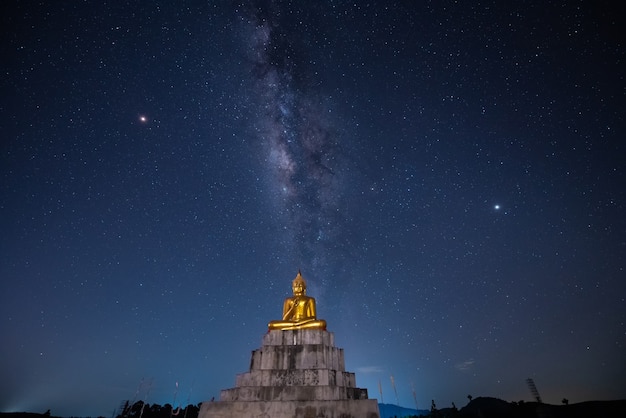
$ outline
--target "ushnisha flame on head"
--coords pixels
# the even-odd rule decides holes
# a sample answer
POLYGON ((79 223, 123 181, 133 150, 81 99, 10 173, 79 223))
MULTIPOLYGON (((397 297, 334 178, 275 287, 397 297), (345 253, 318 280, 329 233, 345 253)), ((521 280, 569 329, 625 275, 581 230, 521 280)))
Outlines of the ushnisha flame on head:
POLYGON ((299 270, 298 273, 294 280, 293 279, 292 286, 293 286, 299 283, 300 284, 301 284, 303 288, 306 288, 306 282, 301 274, 301 273, 299 270))

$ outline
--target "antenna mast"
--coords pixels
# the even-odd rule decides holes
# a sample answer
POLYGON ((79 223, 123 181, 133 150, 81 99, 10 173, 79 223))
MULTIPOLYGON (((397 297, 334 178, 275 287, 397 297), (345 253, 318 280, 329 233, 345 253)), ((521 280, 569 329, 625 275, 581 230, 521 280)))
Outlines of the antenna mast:
POLYGON ((542 403, 542 401, 538 391, 532 378, 529 378, 525 380, 532 394, 537 401, 538 403, 542 403))

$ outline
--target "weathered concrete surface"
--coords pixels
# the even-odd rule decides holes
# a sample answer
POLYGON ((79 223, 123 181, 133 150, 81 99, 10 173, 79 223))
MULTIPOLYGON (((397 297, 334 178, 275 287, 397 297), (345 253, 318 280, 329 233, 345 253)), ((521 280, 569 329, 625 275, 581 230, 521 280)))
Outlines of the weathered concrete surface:
POLYGON ((237 375, 235 387, 221 391, 219 402, 203 402, 198 418, 230 418, 263 417, 280 418, 284 417, 319 418, 379 418, 377 401, 368 399, 367 390, 356 387, 355 373, 345 372, 344 351, 334 346, 334 335, 324 330, 274 330, 267 333, 263 338, 262 348, 253 351, 249 372, 237 375))
POLYGON ((377 401, 373 399, 356 401, 303 401, 281 402, 221 402, 203 403, 200 412, 199 418, 316 418, 379 418, 377 401))
POLYGON ((293 386, 297 385, 316 386, 323 385, 349 387, 355 387, 355 374, 348 372, 342 372, 335 369, 299 369, 285 370, 276 369, 272 370, 262 370, 236 375, 236 387, 247 386, 293 386))
POLYGON ((324 330, 320 330, 312 329, 308 330, 280 330, 271 331, 264 335, 262 343, 263 346, 269 346, 276 345, 280 346, 297 345, 317 345, 319 344, 334 347, 334 334, 324 330))
POLYGON ((227 401, 246 401, 250 402, 267 401, 285 401, 320 400, 326 400, 367 399, 367 393, 366 389, 341 387, 337 386, 265 386, 261 387, 256 386, 252 387, 240 387, 231 389, 223 390, 220 396, 220 400, 227 401))
POLYGON ((253 351, 250 368, 252 372, 259 370, 329 369, 336 370, 341 370, 345 369, 344 360, 344 354, 342 349, 319 344, 305 344, 307 345, 265 346, 258 350, 253 351))

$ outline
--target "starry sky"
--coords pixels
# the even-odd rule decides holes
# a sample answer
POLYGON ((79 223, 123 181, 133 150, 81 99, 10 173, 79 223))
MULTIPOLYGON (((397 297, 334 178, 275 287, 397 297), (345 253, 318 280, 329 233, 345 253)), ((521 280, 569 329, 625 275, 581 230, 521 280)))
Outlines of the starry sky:
POLYGON ((508 401, 533 400, 525 379, 532 378, 546 403, 626 398, 626 104, 624 14, 617 2, 380 1, 8 1, 0 4, 0 334, 0 411, 46 411, 63 416, 110 416, 124 399, 185 405, 219 397, 219 390, 234 386, 235 374, 248 371, 251 351, 259 347, 269 319, 280 319, 282 304, 299 269, 346 358, 346 367, 372 398, 409 407, 466 405, 468 395, 497 397, 508 401))

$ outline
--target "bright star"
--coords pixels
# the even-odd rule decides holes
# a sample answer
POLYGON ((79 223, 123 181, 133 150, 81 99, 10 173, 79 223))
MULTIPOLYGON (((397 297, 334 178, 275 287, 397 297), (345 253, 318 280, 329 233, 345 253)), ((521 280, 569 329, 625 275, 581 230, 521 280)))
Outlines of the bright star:
POLYGON ((494 207, 495 210, 499 210, 500 209, 500 205, 499 204, 495 204, 494 207))
POLYGON ((139 121, 143 123, 145 123, 149 120, 148 119, 145 115, 140 115, 139 117, 139 121))

